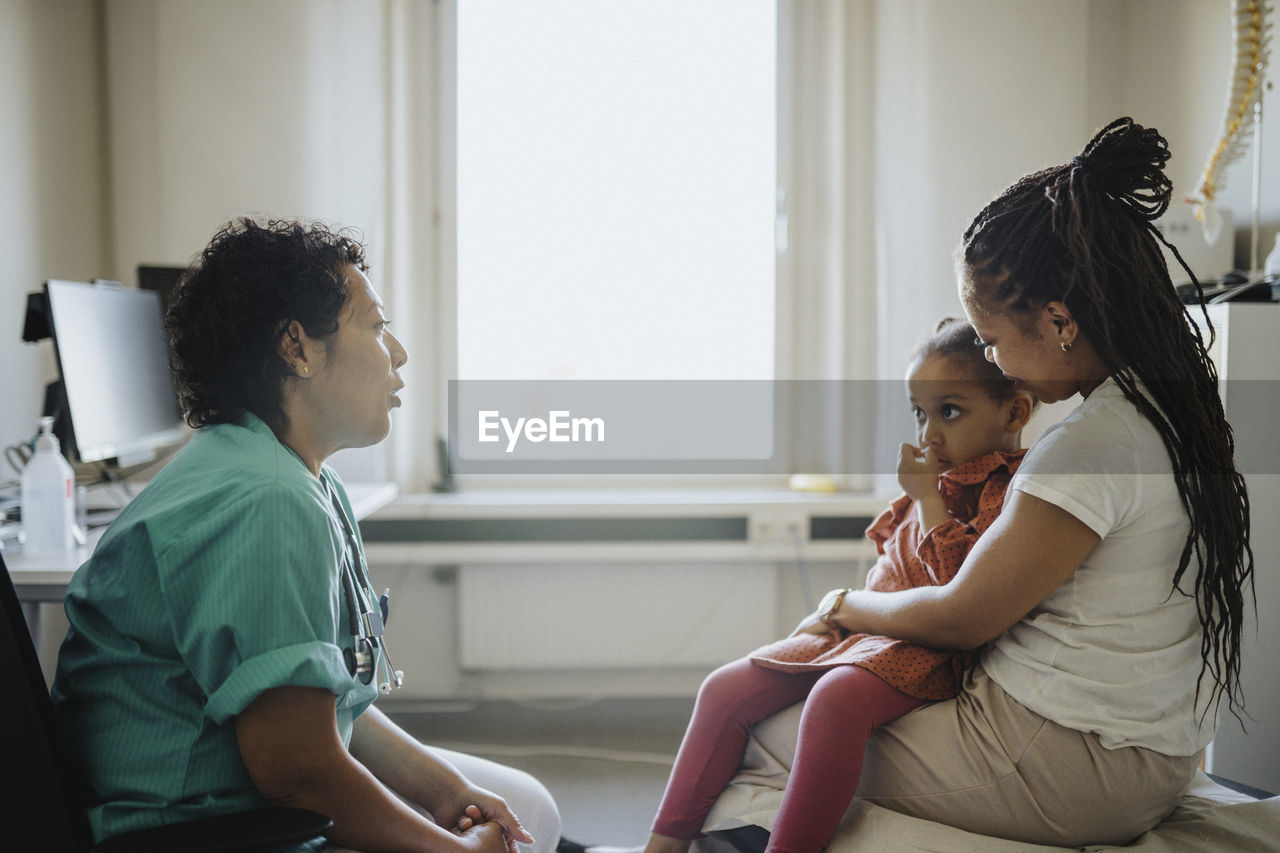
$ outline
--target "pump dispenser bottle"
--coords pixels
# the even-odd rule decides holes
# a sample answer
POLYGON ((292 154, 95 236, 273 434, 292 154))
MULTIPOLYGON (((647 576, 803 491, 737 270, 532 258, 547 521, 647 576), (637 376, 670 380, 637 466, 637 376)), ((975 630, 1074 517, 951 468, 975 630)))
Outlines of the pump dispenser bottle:
POLYGON ((1276 236, 1274 246, 1264 261, 1264 276, 1275 281, 1280 282, 1280 231, 1276 236))
POLYGON ((74 474, 69 464, 61 454, 58 438, 52 433, 53 417, 42 417, 40 421, 40 433, 36 441, 35 451, 22 472, 21 483, 22 524, 25 542, 24 551, 37 553, 68 550, 74 547, 74 474))

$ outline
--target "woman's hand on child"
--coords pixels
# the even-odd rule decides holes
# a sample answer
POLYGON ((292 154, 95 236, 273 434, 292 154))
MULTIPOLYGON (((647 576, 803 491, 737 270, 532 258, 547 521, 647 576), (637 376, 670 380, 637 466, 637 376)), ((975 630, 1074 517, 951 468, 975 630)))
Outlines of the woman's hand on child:
POLYGON ((925 498, 938 496, 940 465, 933 446, 927 446, 921 449, 904 442, 900 447, 897 473, 899 485, 908 496, 918 502, 925 498))
POLYGON ((816 612, 806 615, 789 636, 792 637, 802 634, 811 634, 820 636, 831 633, 835 629, 821 619, 821 614, 816 612))

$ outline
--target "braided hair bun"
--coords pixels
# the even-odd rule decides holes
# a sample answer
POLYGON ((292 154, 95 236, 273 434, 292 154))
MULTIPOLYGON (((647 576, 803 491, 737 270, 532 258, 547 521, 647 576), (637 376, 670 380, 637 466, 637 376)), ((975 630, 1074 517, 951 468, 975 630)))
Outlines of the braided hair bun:
POLYGON ((1138 125, 1132 118, 1122 117, 1113 121, 1097 133, 1084 148, 1081 154, 1073 159, 1069 168, 1079 180, 1096 183, 1098 188, 1112 198, 1128 206, 1135 214, 1149 221, 1156 219, 1167 211, 1172 195, 1172 182, 1164 172, 1164 166, 1171 157, 1167 142, 1158 131, 1138 125))

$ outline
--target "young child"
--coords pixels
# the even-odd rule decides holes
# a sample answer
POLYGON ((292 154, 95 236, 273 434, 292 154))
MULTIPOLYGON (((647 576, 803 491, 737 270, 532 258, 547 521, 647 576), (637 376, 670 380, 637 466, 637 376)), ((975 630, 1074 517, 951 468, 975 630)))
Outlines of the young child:
MULTIPOLYGON (((793 634, 713 672, 703 683, 645 851, 685 851, 697 837, 713 803, 736 772, 752 725, 801 700, 805 703, 793 767, 767 850, 817 852, 826 845, 858 787, 865 742, 876 728, 926 703, 955 696, 973 654, 920 647, 886 637, 846 633, 830 621, 847 590, 833 590, 793 634)), ((986 359, 971 325, 947 317, 912 358, 905 381, 915 422, 917 445, 902 444, 897 475, 904 492, 866 531, 881 555, 867 577, 866 589, 885 591, 949 583, 975 541, 999 514, 1007 486, 1022 457, 1020 434, 1035 404, 986 359)))

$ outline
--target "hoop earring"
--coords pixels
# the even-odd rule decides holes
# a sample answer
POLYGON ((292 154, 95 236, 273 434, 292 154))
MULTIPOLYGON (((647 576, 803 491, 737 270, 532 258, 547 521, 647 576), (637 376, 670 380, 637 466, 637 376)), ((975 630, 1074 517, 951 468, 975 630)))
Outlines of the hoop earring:
POLYGON ((1066 342, 1061 342, 1060 346, 1063 352, 1066 353, 1070 352, 1072 345, 1066 342))

